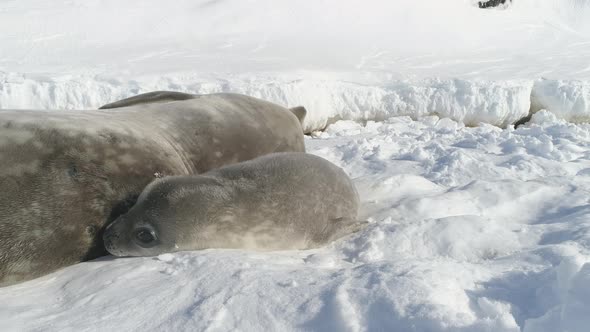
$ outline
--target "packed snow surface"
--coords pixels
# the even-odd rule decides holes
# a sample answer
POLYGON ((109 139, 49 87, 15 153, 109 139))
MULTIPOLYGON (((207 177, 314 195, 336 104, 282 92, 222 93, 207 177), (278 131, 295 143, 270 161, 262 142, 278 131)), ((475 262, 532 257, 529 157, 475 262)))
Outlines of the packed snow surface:
POLYGON ((300 330, 337 331, 587 331, 590 314, 590 125, 570 124, 545 111, 539 111, 528 125, 503 129, 486 124, 472 129, 452 120, 429 116, 416 121, 404 116, 364 125, 349 121, 336 122, 318 137, 307 139, 308 150, 341 166, 353 177, 362 198, 361 217, 371 222, 367 228, 319 250, 263 252, 232 250, 211 250, 175 253, 146 258, 105 258, 72 266, 36 280, 0 289, 0 331, 166 330, 175 331, 283 331, 300 330))
POLYGON ((303 127, 314 136, 307 139, 307 150, 339 165, 353 178, 362 198, 361 217, 371 222, 366 229, 317 250, 262 252, 236 250, 209 250, 168 254, 147 258, 104 258, 72 266, 32 281, 0 289, 0 331, 236 331, 525 331, 530 332, 587 331, 590 324, 590 124, 590 36, 590 0, 517 0, 503 7, 481 11, 472 0, 369 0, 361 1, 324 0, 306 1, 270 0, 176 0, 172 2, 137 0, 0 0, 0 108, 89 109, 132 95, 155 90, 171 90, 195 93, 239 92, 290 106, 304 105, 309 112, 303 127), (534 112, 530 123, 516 128, 510 124, 534 112))

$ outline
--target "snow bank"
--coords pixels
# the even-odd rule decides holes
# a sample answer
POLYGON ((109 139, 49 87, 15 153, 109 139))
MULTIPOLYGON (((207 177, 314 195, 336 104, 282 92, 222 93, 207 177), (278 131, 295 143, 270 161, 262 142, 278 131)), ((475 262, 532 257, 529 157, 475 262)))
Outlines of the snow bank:
POLYGON ((356 83, 339 79, 317 79, 291 74, 289 78, 284 77, 236 75, 223 79, 193 76, 175 77, 145 77, 135 80, 122 80, 99 76, 89 76, 50 78, 31 75, 0 73, 0 109, 94 109, 110 102, 146 92, 157 90, 170 90, 201 94, 220 92, 231 92, 247 94, 290 107, 302 105, 309 111, 304 126, 307 132, 324 129, 327 125, 339 120, 370 121, 380 121, 395 116, 409 116, 415 119, 427 115, 435 115, 452 119, 470 126, 485 123, 505 127, 528 115, 529 111, 548 110, 560 118, 573 122, 590 122, 590 81, 541 79, 533 81, 525 80, 497 81, 450 79, 397 80, 376 84, 356 83))
POLYGON ((414 118, 426 115, 438 115, 473 125, 483 122, 504 127, 527 115, 530 107, 531 82, 525 81, 500 82, 434 79, 430 80, 393 82, 383 86, 373 86, 337 80, 314 80, 304 79, 287 81, 275 78, 212 80, 155 78, 142 81, 122 81, 80 77, 61 80, 30 78, 20 75, 5 75, 0 81, 0 108, 85 109, 96 108, 104 104, 140 93, 157 90, 172 90, 196 93, 231 92, 242 93, 289 106, 304 105, 309 112, 303 127, 308 132, 324 129, 327 125, 341 119, 361 121, 382 120, 394 116, 410 116, 414 118))
POLYGON ((406 115, 415 118, 426 115, 446 117, 472 125, 487 123, 504 127, 530 113, 532 93, 533 110, 546 109, 568 120, 585 122, 590 74, 587 61, 590 48, 590 4, 580 0, 520 0, 503 9, 480 10, 475 0, 447 1, 424 0, 410 1, 371 0, 362 4, 332 0, 317 1, 312 5, 302 2, 268 0, 236 1, 178 0, 173 7, 156 1, 130 0, 124 3, 114 0, 91 1, 79 0, 57 1, 49 5, 40 0, 25 0, 0 3, 0 30, 7 32, 0 36, 0 108, 90 109, 118 99, 153 90, 169 90, 202 93, 229 91, 249 94, 289 106, 304 105, 310 112, 305 124, 306 131, 319 130, 340 119, 366 121, 406 115))
POLYGON ((544 109, 548 110, 563 119, 573 122, 590 122, 590 81, 568 80, 569 81, 559 80, 549 80, 543 79, 535 82, 532 94, 532 99, 533 111, 544 109))

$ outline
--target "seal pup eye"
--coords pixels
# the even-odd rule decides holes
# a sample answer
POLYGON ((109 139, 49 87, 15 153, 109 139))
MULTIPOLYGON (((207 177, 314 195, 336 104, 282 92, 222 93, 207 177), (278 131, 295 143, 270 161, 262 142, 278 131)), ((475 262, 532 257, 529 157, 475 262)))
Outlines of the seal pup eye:
POLYGON ((136 229, 134 232, 134 237, 137 243, 141 246, 145 248, 147 248, 155 246, 157 237, 155 232, 151 229, 144 227, 143 227, 136 229))

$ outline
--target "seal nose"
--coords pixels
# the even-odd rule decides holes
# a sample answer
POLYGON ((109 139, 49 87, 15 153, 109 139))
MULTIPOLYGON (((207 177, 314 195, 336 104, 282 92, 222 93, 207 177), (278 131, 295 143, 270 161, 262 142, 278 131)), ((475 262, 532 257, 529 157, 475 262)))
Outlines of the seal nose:
POLYGON ((116 251, 116 247, 114 243, 115 240, 119 238, 117 234, 112 227, 112 223, 108 225, 103 234, 103 242, 106 250, 113 255, 117 256, 116 251))
POLYGON ((111 255, 116 256, 125 256, 117 247, 114 242, 112 237, 107 237, 109 238, 104 238, 104 244, 105 248, 111 255))
POLYGON ((107 250, 107 251, 111 252, 111 251, 113 248, 113 244, 111 236, 106 232, 105 233, 103 236, 103 241, 104 245, 107 250))

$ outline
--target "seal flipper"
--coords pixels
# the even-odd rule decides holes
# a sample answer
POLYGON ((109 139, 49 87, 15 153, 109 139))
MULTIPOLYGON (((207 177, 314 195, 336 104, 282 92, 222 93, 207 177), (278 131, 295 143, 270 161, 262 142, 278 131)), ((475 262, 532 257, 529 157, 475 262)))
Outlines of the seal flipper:
POLYGON ((307 113, 306 109, 302 106, 298 106, 289 109, 298 119, 302 125, 305 118, 307 113))
POLYGON ((186 93, 170 91, 155 91, 151 92, 142 94, 124 99, 111 103, 102 106, 98 109, 110 109, 131 106, 141 104, 161 103, 166 102, 184 100, 192 99, 198 97, 195 95, 186 93))
POLYGON ((344 237, 358 232, 370 224, 368 221, 361 221, 354 219, 341 217, 335 218, 329 220, 321 233, 321 239, 314 239, 315 241, 319 241, 327 243, 332 242, 336 240, 344 237))
POLYGON ((345 225, 342 229, 341 231, 342 235, 340 236, 343 236, 359 232, 360 231, 370 224, 370 222, 366 220, 354 220, 352 221, 348 220, 345 225))

